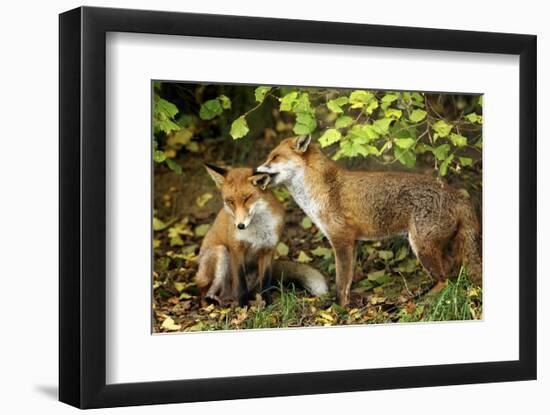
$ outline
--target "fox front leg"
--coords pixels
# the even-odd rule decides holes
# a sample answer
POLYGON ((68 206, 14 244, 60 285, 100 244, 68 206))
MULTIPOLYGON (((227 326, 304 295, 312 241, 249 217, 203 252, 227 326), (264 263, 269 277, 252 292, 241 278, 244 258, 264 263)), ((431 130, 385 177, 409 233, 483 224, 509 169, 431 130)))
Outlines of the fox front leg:
POLYGON ((332 244, 335 254, 336 262, 336 301, 339 306, 346 307, 349 303, 349 299, 351 283, 353 278, 353 260, 354 242, 344 241, 334 241, 332 244))
POLYGON ((271 296, 272 274, 272 253, 268 252, 260 257, 258 263, 258 274, 259 282, 258 286, 260 287, 263 300, 265 301, 267 305, 271 304, 272 300, 271 296))
POLYGON ((248 292, 246 278, 246 269, 244 259, 244 255, 240 255, 238 259, 231 264, 231 277, 233 298, 238 301, 239 306, 244 307, 248 302, 248 292))

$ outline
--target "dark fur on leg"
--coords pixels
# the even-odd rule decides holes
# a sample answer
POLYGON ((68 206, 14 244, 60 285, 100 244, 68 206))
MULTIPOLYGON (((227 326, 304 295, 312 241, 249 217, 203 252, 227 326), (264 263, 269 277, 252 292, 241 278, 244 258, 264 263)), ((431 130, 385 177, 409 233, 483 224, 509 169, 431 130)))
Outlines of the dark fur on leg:
POLYGON ((272 286, 272 278, 273 272, 272 267, 270 264, 265 271, 265 273, 262 284, 262 297, 263 299, 266 303, 266 305, 270 305, 272 302, 271 292, 272 286))
POLYGON ((248 303, 248 292, 246 278, 246 270, 245 266, 241 266, 239 270, 238 280, 239 284, 238 289, 238 296, 239 306, 242 307, 246 306, 248 303))

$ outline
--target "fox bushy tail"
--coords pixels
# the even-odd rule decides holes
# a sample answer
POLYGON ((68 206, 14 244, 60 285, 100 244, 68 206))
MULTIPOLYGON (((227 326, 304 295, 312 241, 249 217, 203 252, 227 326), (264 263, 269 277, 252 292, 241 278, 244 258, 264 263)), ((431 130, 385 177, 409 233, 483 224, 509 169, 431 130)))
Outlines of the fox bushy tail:
POLYGON ((474 209, 469 200, 464 200, 460 207, 459 223, 457 233, 455 239, 455 256, 457 263, 465 265, 468 271, 468 275, 473 282, 479 285, 482 285, 482 265, 480 235, 480 226, 474 209))
POLYGON ((277 260, 273 262, 273 279, 284 283, 293 282, 297 283, 307 290, 311 295, 318 296, 328 293, 328 286, 325 277, 316 269, 308 265, 290 261, 277 260))

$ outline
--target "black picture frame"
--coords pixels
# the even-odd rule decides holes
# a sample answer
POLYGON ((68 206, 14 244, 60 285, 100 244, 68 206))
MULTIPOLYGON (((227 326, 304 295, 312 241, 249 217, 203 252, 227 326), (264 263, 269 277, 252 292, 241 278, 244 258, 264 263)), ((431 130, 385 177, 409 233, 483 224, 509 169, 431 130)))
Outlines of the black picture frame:
POLYGON ((81 408, 89 408, 341 392, 536 379, 536 59, 536 36, 530 35, 479 32, 279 19, 85 7, 60 14, 59 61, 60 191, 59 358, 59 401, 81 408), (520 56, 520 141, 519 162, 520 172, 519 360, 507 361, 288 374, 116 384, 106 384, 106 179, 106 147, 105 136, 106 108, 105 73, 107 32, 125 32, 331 44, 507 54, 520 56))

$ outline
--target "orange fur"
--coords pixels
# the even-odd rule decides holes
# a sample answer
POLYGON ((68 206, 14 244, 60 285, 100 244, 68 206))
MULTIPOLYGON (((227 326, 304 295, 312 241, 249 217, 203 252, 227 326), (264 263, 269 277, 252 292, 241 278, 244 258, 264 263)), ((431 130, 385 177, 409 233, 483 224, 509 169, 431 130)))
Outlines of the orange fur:
MULTIPOLYGON (((225 171, 223 169, 206 165, 207 170, 219 188, 225 206, 218 214, 212 226, 202 242, 200 253, 200 263, 196 281, 204 299, 208 297, 219 301, 236 300, 243 306, 247 301, 249 292, 255 291, 259 292, 270 287, 271 264, 275 248, 280 238, 284 224, 284 210, 281 204, 270 191, 266 189, 269 176, 265 174, 254 174, 250 168, 237 168, 225 171), (255 281, 251 281, 251 286, 247 287, 247 276, 250 272, 256 275, 255 281), (227 284, 227 275, 231 283, 227 284)), ((263 293, 266 299, 269 294, 263 293)))
POLYGON ((462 194, 439 179, 415 173, 348 171, 329 159, 315 146, 310 144, 311 137, 301 136, 284 140, 271 152, 266 161, 256 170, 270 174, 272 185, 282 184, 286 186, 298 204, 327 237, 335 251, 337 300, 341 306, 349 303, 349 292, 353 274, 353 251, 356 240, 376 240, 398 235, 407 235, 414 252, 427 271, 439 281, 445 278, 452 264, 461 260, 468 266, 472 279, 481 284, 481 257, 479 251, 479 225, 471 204, 462 194), (445 252, 449 242, 453 248, 455 259, 446 258, 445 252))

